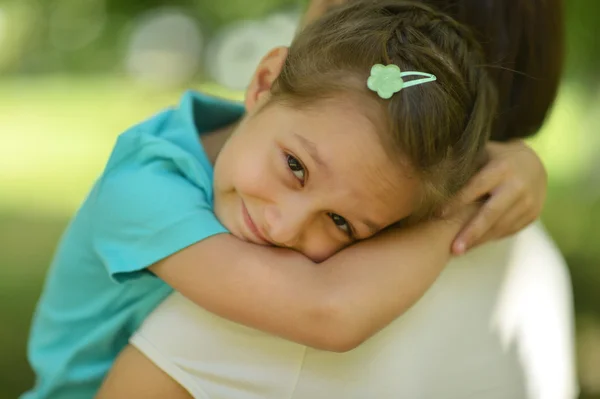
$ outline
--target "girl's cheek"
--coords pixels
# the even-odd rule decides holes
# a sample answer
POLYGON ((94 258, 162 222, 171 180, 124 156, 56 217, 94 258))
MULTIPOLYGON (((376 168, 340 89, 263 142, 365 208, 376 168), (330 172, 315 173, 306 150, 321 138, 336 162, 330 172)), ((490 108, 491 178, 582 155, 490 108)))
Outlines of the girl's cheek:
POLYGON ((265 162, 255 158, 251 161, 246 162, 243 166, 237 169, 235 185, 241 190, 248 194, 258 195, 263 194, 277 181, 277 177, 273 170, 267 166, 265 162))

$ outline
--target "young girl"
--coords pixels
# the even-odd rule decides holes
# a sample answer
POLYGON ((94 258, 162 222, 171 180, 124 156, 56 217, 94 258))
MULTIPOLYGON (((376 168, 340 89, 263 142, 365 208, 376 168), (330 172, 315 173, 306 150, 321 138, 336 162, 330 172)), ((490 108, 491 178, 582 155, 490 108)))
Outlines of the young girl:
MULTIPOLYGON (((342 354, 314 350, 234 324, 208 313, 175 292, 157 307, 131 339, 131 345, 120 354, 103 386, 98 398, 188 398, 274 398, 444 398, 577 398, 573 351, 571 292, 566 264, 539 223, 509 239, 487 245, 451 262, 434 286, 410 311, 409 316, 399 318, 355 350, 342 354)), ((470 26, 478 27, 490 61, 500 59, 514 70, 512 79, 504 71, 495 82, 502 87, 504 102, 492 138, 498 140, 526 136, 540 127, 556 93, 562 41, 559 0, 539 0, 534 8, 505 0, 425 0, 453 13, 470 26), (504 37, 520 38, 506 43, 504 37), (546 46, 549 37, 556 46, 546 46), (497 18, 509 14, 512 18, 497 18)), ((465 199, 489 192, 483 209, 474 220, 494 225, 485 235, 485 239, 508 233, 502 226, 515 224, 515 218, 498 217, 510 204, 510 214, 527 215, 522 211, 529 195, 543 196, 545 182, 536 188, 544 174, 538 159, 521 141, 488 144, 489 162, 462 191, 465 199), (520 184, 528 188, 525 192, 517 189, 520 184)), ((313 0, 307 16, 314 17, 326 6, 340 0, 313 0)), ((539 197, 534 197, 535 208, 543 204, 539 197)), ((471 228, 483 226, 469 221, 471 228)))
POLYGON ((114 359, 149 312, 174 289, 206 309, 231 320, 316 348, 337 351, 352 349, 409 308, 432 283, 450 256, 446 241, 455 234, 473 209, 464 209, 451 221, 435 220, 406 231, 390 228, 400 222, 412 223, 432 216, 477 170, 495 106, 495 93, 483 67, 480 52, 468 31, 452 19, 425 6, 399 1, 372 1, 342 7, 303 31, 289 49, 277 48, 264 57, 246 93, 245 107, 187 92, 178 108, 166 111, 130 129, 119 138, 105 170, 67 230, 58 249, 34 320, 29 357, 39 379, 27 398, 93 396, 114 359), (384 230, 378 237, 337 251, 384 230))

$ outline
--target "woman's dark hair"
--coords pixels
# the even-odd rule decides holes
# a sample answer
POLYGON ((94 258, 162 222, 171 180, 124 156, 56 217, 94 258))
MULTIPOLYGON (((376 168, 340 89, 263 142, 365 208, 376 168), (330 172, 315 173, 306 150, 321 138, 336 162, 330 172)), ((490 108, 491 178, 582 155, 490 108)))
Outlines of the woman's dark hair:
POLYGON ((532 136, 540 129, 556 96, 562 72, 564 56, 564 28, 562 0, 419 0, 443 11, 467 26, 474 32, 484 51, 487 63, 492 67, 488 72, 495 83, 499 94, 499 111, 492 133, 492 140, 502 141, 532 136))

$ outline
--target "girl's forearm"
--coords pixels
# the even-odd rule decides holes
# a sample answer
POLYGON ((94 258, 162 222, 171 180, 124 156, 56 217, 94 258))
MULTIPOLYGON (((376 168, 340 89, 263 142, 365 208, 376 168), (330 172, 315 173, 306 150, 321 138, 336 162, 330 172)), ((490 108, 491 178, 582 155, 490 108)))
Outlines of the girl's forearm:
POLYGON ((384 327, 411 307, 427 290, 435 281, 451 257, 451 242, 467 218, 463 215, 450 221, 444 220, 428 222, 411 228, 392 230, 342 251, 322 264, 319 272, 324 282, 326 302, 333 316, 330 322, 338 324, 330 328, 339 330, 336 339, 339 351, 352 349, 384 327))
POLYGON ((449 259, 451 242, 463 222, 458 220, 431 222, 405 230, 391 231, 346 249, 321 264, 316 264, 297 252, 279 248, 265 247, 247 243, 227 234, 219 235, 193 245, 151 266, 150 270, 195 303, 211 312, 231 320, 309 346, 330 351, 345 351, 351 349, 389 323, 412 305, 431 285, 449 259))

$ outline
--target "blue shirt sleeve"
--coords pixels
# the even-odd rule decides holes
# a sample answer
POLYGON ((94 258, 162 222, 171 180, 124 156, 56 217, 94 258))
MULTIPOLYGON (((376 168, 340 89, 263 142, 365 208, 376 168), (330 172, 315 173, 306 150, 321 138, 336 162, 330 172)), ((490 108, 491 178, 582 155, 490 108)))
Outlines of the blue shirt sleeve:
POLYGON ((212 170, 206 170, 206 163, 180 147, 166 140, 151 136, 138 135, 130 137, 124 136, 120 138, 106 170, 98 185, 92 204, 92 242, 94 249, 112 278, 119 282, 138 276, 150 265, 212 235, 228 232, 215 217, 212 207, 212 170))

